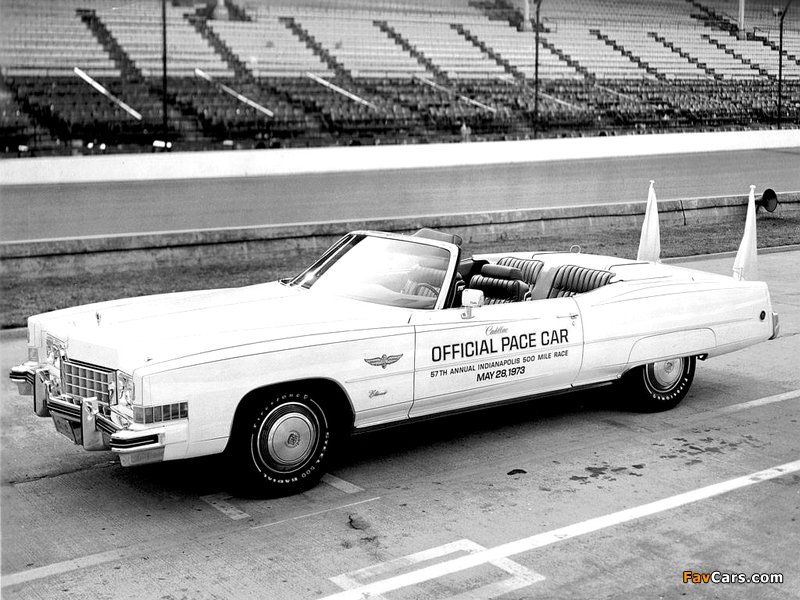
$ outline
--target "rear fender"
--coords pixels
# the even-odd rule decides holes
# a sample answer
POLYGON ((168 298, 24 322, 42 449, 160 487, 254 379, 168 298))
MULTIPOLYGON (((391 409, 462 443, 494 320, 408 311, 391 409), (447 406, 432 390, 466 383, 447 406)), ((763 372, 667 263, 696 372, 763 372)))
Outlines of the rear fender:
POLYGON ((716 337, 712 329, 705 328, 684 331, 667 333, 650 336, 638 340, 632 347, 628 362, 632 365, 643 364, 675 357, 697 355, 708 353, 716 347, 716 337))

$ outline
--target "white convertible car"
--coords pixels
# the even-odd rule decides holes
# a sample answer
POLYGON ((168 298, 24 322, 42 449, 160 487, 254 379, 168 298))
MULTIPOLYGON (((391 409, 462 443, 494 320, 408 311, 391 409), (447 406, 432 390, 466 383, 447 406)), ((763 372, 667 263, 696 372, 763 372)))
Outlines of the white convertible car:
POLYGON ((352 432, 511 401, 622 381, 630 403, 646 412, 673 408, 688 394, 698 360, 726 353, 776 337, 779 328, 766 285, 657 263, 570 252, 504 253, 463 257, 459 236, 423 229, 414 236, 361 231, 345 235, 316 262, 293 279, 233 289, 187 292, 106 302, 31 316, 28 325, 28 361, 12 369, 11 378, 32 398, 36 415, 52 418, 58 431, 88 450, 112 449, 126 466, 227 452, 238 483, 264 495, 289 494, 307 488, 320 479, 342 439, 352 432))

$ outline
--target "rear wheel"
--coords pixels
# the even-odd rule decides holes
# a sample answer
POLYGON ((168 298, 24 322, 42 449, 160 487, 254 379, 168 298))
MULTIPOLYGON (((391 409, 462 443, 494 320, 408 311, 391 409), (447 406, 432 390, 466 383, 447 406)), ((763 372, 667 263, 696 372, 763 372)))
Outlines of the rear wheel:
POLYGON ((236 475, 235 486, 238 492, 248 495, 273 497, 298 493, 315 485, 324 474, 330 459, 332 446, 338 434, 319 399, 319 392, 302 389, 292 389, 272 390, 245 408, 232 441, 231 453, 236 475))
POLYGON ((627 404, 635 410, 643 412, 657 412, 671 409, 678 405, 687 394, 694 378, 696 363, 696 356, 665 360, 647 364, 632 370, 625 375, 624 379, 627 395, 627 404))

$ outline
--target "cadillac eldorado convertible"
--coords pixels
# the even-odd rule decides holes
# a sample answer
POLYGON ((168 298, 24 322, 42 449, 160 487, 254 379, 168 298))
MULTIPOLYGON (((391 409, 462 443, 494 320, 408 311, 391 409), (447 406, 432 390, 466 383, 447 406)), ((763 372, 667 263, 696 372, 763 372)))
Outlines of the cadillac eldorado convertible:
POLYGON ((306 489, 319 480, 344 437, 354 432, 523 399, 614 383, 632 406, 646 412, 673 408, 686 396, 700 361, 775 338, 779 329, 766 284, 651 262, 572 252, 520 252, 463 257, 459 236, 425 229, 412 235, 358 231, 346 235, 295 278, 234 289, 194 291, 96 303, 33 316, 28 321, 28 361, 11 369, 22 394, 31 394, 36 415, 52 418, 58 431, 87 450, 112 450, 126 466, 226 452, 237 481, 263 495, 286 495, 306 489))

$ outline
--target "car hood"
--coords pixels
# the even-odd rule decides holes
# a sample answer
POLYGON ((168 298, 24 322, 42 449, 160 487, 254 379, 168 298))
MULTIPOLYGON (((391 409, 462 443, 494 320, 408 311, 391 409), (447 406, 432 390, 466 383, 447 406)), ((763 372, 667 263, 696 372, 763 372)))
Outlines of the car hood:
POLYGON ((229 348, 285 340, 286 346, 302 344, 303 339, 313 335, 338 333, 406 325, 410 319, 408 310, 320 294, 274 282, 241 288, 160 295, 87 305, 31 317, 31 322, 42 334, 47 333, 66 343, 68 359, 129 371, 144 364, 151 364, 229 348))

